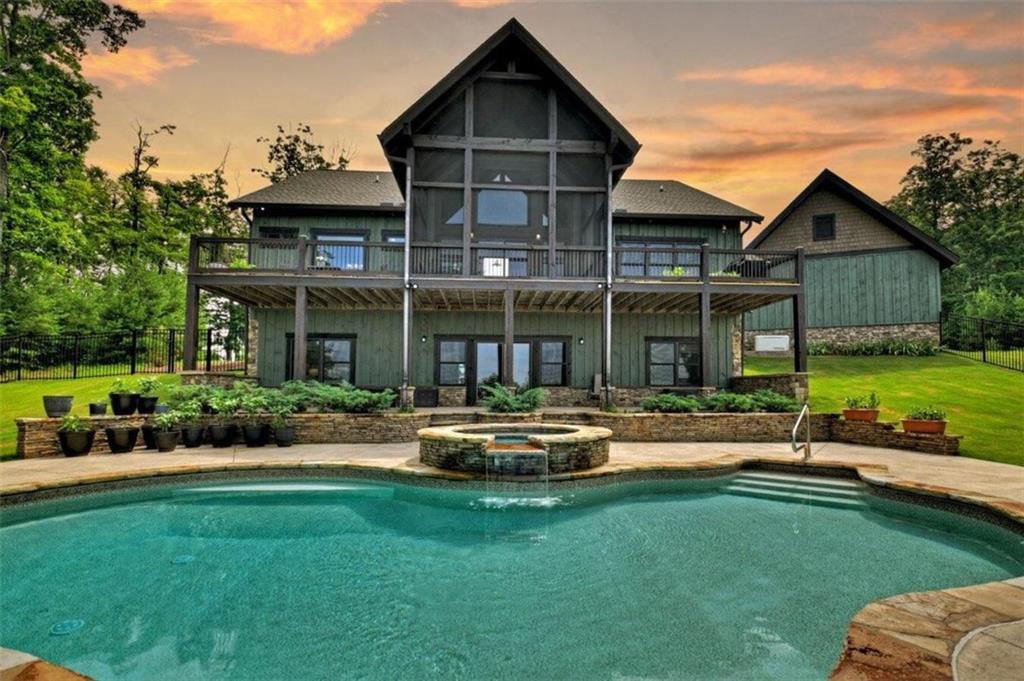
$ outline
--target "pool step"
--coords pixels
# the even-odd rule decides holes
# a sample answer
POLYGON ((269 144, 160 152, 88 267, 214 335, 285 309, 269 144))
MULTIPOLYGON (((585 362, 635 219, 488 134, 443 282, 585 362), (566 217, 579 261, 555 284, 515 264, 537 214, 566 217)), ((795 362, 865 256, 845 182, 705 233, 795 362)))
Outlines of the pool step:
POLYGON ((735 476, 722 489, 730 494, 767 499, 828 506, 840 508, 860 509, 868 508, 862 497, 863 486, 856 481, 828 478, 757 472, 745 472, 735 476))

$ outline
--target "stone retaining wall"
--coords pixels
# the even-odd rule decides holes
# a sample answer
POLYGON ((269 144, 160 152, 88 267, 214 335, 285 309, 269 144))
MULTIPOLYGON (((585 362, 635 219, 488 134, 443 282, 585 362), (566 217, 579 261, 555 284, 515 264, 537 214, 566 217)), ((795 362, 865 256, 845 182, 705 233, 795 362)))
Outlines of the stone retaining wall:
POLYGON ((808 377, 807 373, 784 373, 780 374, 772 374, 745 376, 735 376, 730 379, 730 390, 739 393, 750 393, 763 389, 767 389, 792 398, 800 402, 806 402, 809 396, 808 377))
MULTIPOLYGON (((940 339, 940 324, 936 323, 924 323, 808 328, 806 334, 808 342, 825 341, 846 344, 866 341, 871 342, 895 339, 918 341, 929 341, 938 346, 940 339)), ((748 354, 754 350, 755 335, 781 335, 789 337, 792 349, 792 329, 746 330, 744 336, 744 346, 748 354)), ((792 355, 792 351, 773 353, 757 353, 776 356, 792 355)))
MULTIPOLYGON (((590 424, 612 429, 614 441, 645 442, 784 442, 789 440, 796 416, 790 413, 774 414, 765 413, 745 414, 720 413, 679 414, 643 413, 591 413, 590 424)), ((812 440, 825 441, 830 440, 831 424, 837 417, 832 414, 815 414, 812 418, 812 440)))
POLYGON ((832 434, 833 441, 862 445, 911 450, 930 454, 951 455, 958 454, 961 435, 928 435, 907 433, 896 429, 895 424, 884 422, 868 423, 838 419, 833 423, 832 434))
MULTIPOLYGON (((25 458, 33 458, 62 455, 58 442, 57 431, 61 418, 22 418, 16 420, 17 430, 16 453, 25 458)), ((97 431, 91 453, 110 454, 103 428, 116 426, 127 427, 139 427, 147 422, 147 416, 105 416, 82 418, 89 421, 97 431)), ((144 447, 141 432, 137 441, 136 450, 144 447)))

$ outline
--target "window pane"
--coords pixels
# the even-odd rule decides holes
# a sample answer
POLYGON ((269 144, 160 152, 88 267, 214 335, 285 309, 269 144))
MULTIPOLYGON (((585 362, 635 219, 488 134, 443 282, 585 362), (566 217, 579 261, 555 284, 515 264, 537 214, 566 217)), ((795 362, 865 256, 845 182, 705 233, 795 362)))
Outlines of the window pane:
POLYGON ((526 387, 530 385, 530 343, 515 343, 513 350, 513 367, 512 378, 515 383, 522 387, 526 387))
POLYGON ((652 342, 650 346, 650 362, 653 364, 673 364, 675 361, 675 344, 670 342, 652 342))
POLYGON ((547 186, 549 180, 548 153, 529 153, 509 152, 475 151, 473 161, 473 182, 493 184, 538 185, 547 186))
POLYGON ((527 194, 521 191, 481 190, 477 194, 477 223, 483 225, 520 226, 527 226, 529 222, 529 208, 527 194))
POLYGON ((563 384, 563 365, 559 364, 542 364, 541 369, 541 385, 551 385, 555 386, 563 384))
POLYGON ((466 381, 466 372, 464 363, 447 363, 440 365, 440 383, 443 385, 465 385, 466 381))
POLYGON ((348 245, 346 244, 366 241, 363 235, 315 233, 314 236, 317 242, 338 242, 336 243, 317 243, 312 265, 319 268, 342 269, 363 269, 365 250, 362 245, 348 245))
POLYGON ((605 187, 607 183, 607 177, 605 171, 604 156, 581 154, 558 154, 556 164, 557 185, 562 186, 574 186, 605 187))
POLYGON ((459 150, 416 149, 413 179, 417 182, 455 182, 462 183, 464 179, 464 152, 459 150))
POLYGON ((475 83, 474 130, 475 136, 490 137, 546 139, 548 134, 548 107, 546 86, 534 82, 492 81, 480 80, 475 83))
POLYGON ((678 385, 695 385, 699 384, 700 377, 699 372, 699 364, 695 365, 688 364, 678 366, 678 385))
POLYGON ((560 342, 542 342, 541 347, 541 361, 547 363, 562 363, 564 355, 564 343, 560 342))
POLYGON ((412 237, 414 242, 462 242, 463 210, 463 191, 455 189, 435 189, 413 188, 413 214, 412 237))
POLYGON ((654 386, 670 386, 674 384, 673 365, 654 365, 652 364, 649 369, 650 377, 650 384, 654 386))
POLYGON ((465 361, 465 357, 466 345, 465 341, 442 341, 439 345, 440 362, 461 362, 465 361))
POLYGON ((324 354, 325 358, 335 362, 351 362, 351 341, 346 339, 324 339, 324 354))
POLYGON ((571 246, 599 246, 604 245, 605 228, 607 223, 606 193, 557 192, 557 238, 559 244, 571 246))
POLYGON ((318 379, 320 372, 322 341, 318 339, 307 340, 307 366, 306 377, 311 378, 318 379))
POLYGON ((486 189, 474 191, 474 201, 476 220, 472 235, 474 241, 498 243, 513 241, 519 244, 547 244, 548 231, 547 192, 524 192, 513 190, 486 189), (519 228, 512 233, 507 227, 519 228))
POLYGON ((324 373, 323 380, 332 381, 339 381, 351 382, 351 364, 347 363, 333 363, 325 360, 324 367, 324 373))

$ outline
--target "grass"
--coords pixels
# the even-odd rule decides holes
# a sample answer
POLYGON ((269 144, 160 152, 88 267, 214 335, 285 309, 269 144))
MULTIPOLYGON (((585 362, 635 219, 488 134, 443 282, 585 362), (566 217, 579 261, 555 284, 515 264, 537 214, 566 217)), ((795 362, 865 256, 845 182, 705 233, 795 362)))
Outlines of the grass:
MULTIPOLYGON (((30 380, 0 384, 0 459, 10 458, 14 456, 16 447, 16 427, 13 419, 25 417, 45 417, 42 401, 43 395, 74 395, 73 414, 87 415, 89 402, 108 401, 108 395, 111 384, 116 376, 107 377, 55 380, 30 380)), ((180 376, 162 374, 153 376, 166 385, 176 384, 180 382, 180 376)), ((130 376, 120 376, 130 382, 138 379, 140 375, 130 376)))
MULTIPOLYGON (((947 412, 948 432, 963 435, 961 455, 1024 466, 1024 373, 1003 369, 945 353, 932 357, 857 357, 809 356, 811 408, 816 411, 837 412, 844 408, 846 396, 877 392, 882 401, 880 419, 894 421, 916 406, 933 406, 947 412)), ((747 357, 745 370, 748 375, 792 371, 792 359, 747 357)))

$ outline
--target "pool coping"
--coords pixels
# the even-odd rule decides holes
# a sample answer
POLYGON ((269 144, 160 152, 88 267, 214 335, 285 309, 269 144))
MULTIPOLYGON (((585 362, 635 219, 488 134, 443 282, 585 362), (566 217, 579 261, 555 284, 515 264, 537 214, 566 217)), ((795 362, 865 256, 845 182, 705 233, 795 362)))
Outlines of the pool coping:
MULTIPOLYGON (((979 628, 1024 619, 1024 576, 1009 580, 928 592, 903 594, 868 603, 851 621, 839 661, 829 678, 834 681, 857 681, 886 674, 910 681, 917 679, 954 679, 954 653, 960 641, 979 628), (978 623, 964 630, 965 620, 978 623), (1008 605, 999 606, 999 597, 1008 605)), ((1024 535, 1024 503, 894 476, 884 464, 856 463, 818 458, 803 462, 781 456, 728 454, 711 459, 673 462, 639 462, 608 464, 597 468, 551 476, 549 484, 559 487, 586 487, 653 479, 719 477, 751 469, 853 478, 862 482, 876 495, 961 513, 1024 535)), ((185 481, 245 477, 273 477, 284 475, 354 477, 413 485, 470 488, 486 481, 482 475, 427 467, 405 461, 393 466, 362 462, 319 460, 268 460, 160 465, 141 469, 68 476, 51 481, 0 486, 0 507, 14 507, 51 499, 145 486, 172 484, 185 481)), ((535 480, 503 484, 515 487, 535 480)))

